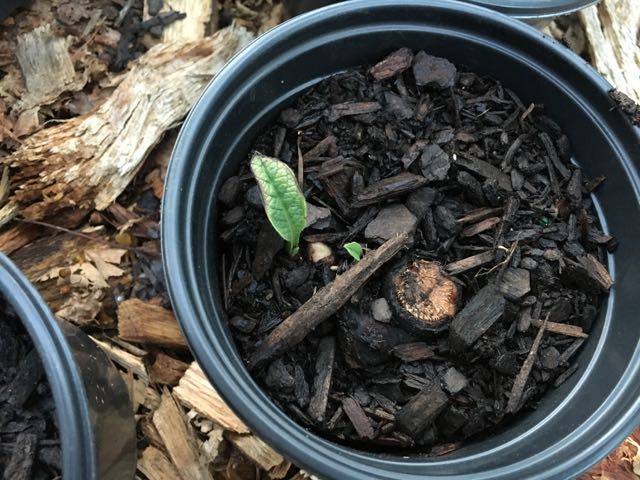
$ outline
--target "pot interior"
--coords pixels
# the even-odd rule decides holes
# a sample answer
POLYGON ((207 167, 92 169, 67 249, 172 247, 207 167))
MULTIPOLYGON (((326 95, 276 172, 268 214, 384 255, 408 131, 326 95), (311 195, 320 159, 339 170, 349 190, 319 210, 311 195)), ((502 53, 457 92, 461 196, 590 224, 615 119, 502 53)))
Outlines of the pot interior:
POLYGON ((614 110, 606 92, 607 85, 558 44, 540 40, 542 34, 528 27, 478 13, 437 7, 425 8, 411 1, 402 9, 382 0, 370 9, 363 3, 315 17, 301 17, 305 27, 295 20, 270 33, 240 54, 207 90, 189 118, 180 137, 168 176, 163 229, 165 256, 174 302, 182 325, 201 364, 217 388, 249 425, 286 455, 327 475, 332 471, 326 462, 340 464, 356 478, 359 461, 366 461, 377 472, 402 472, 408 474, 472 475, 476 478, 511 478, 503 468, 527 474, 535 471, 562 472, 571 462, 574 474, 594 463, 630 431, 634 423, 623 416, 637 408, 640 379, 638 375, 640 324, 635 318, 636 286, 640 281, 640 252, 634 244, 640 236, 639 182, 631 157, 640 158, 637 133, 620 113, 614 110), (571 140, 574 159, 590 179, 603 174, 608 178, 593 197, 603 230, 615 236, 621 244, 607 265, 616 283, 605 301, 587 343, 576 359, 580 368, 567 382, 546 394, 537 409, 494 436, 469 444, 443 458, 404 458, 356 452, 315 437, 274 408, 245 369, 228 330, 218 292, 220 255, 218 249, 216 198, 222 182, 236 172, 258 133, 299 93, 321 79, 357 65, 371 64, 401 46, 443 57, 474 72, 492 76, 517 93, 525 104, 541 102, 571 140), (192 306, 180 305, 185 298, 176 299, 176 281, 194 282, 185 289, 192 306), (167 253, 187 272, 177 280, 171 275, 177 271, 167 253), (188 252, 169 252, 165 249, 186 246, 188 252), (315 452, 303 452, 311 445, 315 452))

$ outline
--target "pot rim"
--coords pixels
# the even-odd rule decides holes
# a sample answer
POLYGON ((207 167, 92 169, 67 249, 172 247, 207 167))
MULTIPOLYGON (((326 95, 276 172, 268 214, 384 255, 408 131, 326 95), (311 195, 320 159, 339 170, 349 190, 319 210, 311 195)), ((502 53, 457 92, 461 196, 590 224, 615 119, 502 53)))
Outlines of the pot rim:
POLYGON ((527 3, 515 0, 463 0, 466 2, 488 8, 513 17, 524 20, 541 20, 570 14, 597 4, 602 0, 531 0, 527 3))
MULTIPOLYGON (((197 275, 202 267, 194 263, 191 247, 193 239, 191 228, 185 228, 185 220, 190 223, 195 201, 188 194, 193 188, 194 159, 199 149, 198 138, 190 130, 198 130, 205 119, 209 104, 216 101, 217 92, 234 83, 235 68, 253 60, 260 51, 276 47, 280 38, 348 13, 365 9, 406 7, 436 9, 455 13, 461 10, 480 18, 490 28, 510 30, 529 42, 551 51, 577 73, 596 90, 605 95, 613 87, 580 58, 558 43, 525 24, 483 7, 446 0, 432 0, 427 7, 421 0, 354 0, 341 4, 333 5, 293 18, 261 36, 234 56, 208 86, 189 114, 178 137, 167 174, 161 216, 162 253, 168 290, 179 322, 193 353, 209 379, 232 409, 256 432, 266 441, 276 446, 286 438, 289 456, 302 467, 331 478, 344 477, 343 468, 355 478, 373 478, 371 467, 361 467, 360 462, 372 461, 372 457, 325 440, 304 430, 253 391, 252 382, 239 377, 229 365, 227 353, 222 353, 229 345, 228 339, 216 337, 210 327, 198 284, 197 275), (334 467, 328 466, 323 462, 323 456, 331 456, 334 467)), ((573 458, 553 457, 555 444, 532 457, 515 461, 507 468, 493 468, 469 477, 446 477, 456 478, 493 479, 524 472, 534 464, 547 466, 546 478, 561 478, 569 472, 584 471, 618 445, 633 429, 640 413, 640 384, 622 385, 622 378, 640 378, 640 347, 635 348, 633 360, 608 398, 610 403, 624 404, 625 409, 604 432, 601 428, 606 412, 604 406, 594 412, 587 428, 567 436, 565 445, 582 443, 578 454, 573 458), (636 393, 633 401, 624 399, 632 388, 636 393)), ((543 421, 498 448, 462 458, 419 460, 411 460, 410 464, 445 467, 495 454, 516 442, 545 423, 570 401, 572 393, 566 399, 552 409, 543 421)), ((620 159, 633 183, 636 198, 640 199, 640 183, 636 167, 627 155, 621 154, 620 159)), ((603 333, 587 368, 591 369, 602 350, 611 320, 607 314, 603 333)), ((397 456, 384 461, 386 466, 409 463, 397 456)), ((595 119, 600 115, 580 97, 587 113, 595 119)), ((221 321, 219 302, 215 299, 215 321, 221 321)), ((224 115, 230 107, 227 98, 219 114, 224 115)), ((576 391, 588 375, 588 369, 572 391, 576 391)), ((604 132, 604 120, 594 120, 604 132)), ((407 474, 402 478, 425 478, 407 474)), ((375 474, 390 473, 376 468, 375 474)), ((611 303, 616 293, 612 291, 609 298, 611 303)), ((640 128, 634 131, 640 139, 640 128)))
POLYGON ((96 452, 92 434, 89 409, 86 400, 85 388, 72 351, 60 327, 46 304, 35 288, 8 257, 0 252, 0 293, 12 308, 24 326, 40 356, 55 403, 57 423, 62 447, 63 477, 71 479, 96 479, 96 452))

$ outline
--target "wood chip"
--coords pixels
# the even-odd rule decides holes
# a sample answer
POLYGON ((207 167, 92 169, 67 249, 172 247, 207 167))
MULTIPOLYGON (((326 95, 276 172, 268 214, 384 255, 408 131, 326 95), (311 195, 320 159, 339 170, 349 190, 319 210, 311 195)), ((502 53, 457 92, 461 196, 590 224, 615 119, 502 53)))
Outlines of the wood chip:
POLYGON ((537 354, 546 326, 546 319, 540 327, 529 352, 519 372, 514 381, 506 408, 506 413, 515 413, 519 408, 522 395, 537 354))
POLYGON ((417 175, 407 172, 403 172, 394 176, 386 178, 365 188, 361 193, 356 196, 354 207, 358 208, 379 203, 384 200, 408 193, 417 189, 427 183, 427 179, 422 176, 417 175))
POLYGON ((234 433, 227 433, 226 436, 232 444, 259 467, 267 472, 280 466, 285 460, 282 456, 257 437, 253 435, 242 435, 234 433))
MULTIPOLYGON (((551 333, 555 333, 573 337, 582 338, 588 338, 588 334, 584 332, 582 328, 578 326, 548 321, 546 323, 546 330, 551 333)), ((545 321, 538 319, 531 320, 531 324, 536 327, 540 328, 545 321)))
POLYGON ((249 429, 230 409, 211 385, 206 378, 203 372, 197 363, 193 362, 173 391, 176 398, 184 405, 194 410, 218 424, 227 429, 237 433, 249 433, 249 429))
POLYGON ((380 81, 388 79, 406 70, 411 66, 413 59, 413 52, 407 47, 396 50, 390 54, 371 68, 369 72, 376 80, 380 81))
POLYGON ((487 162, 464 152, 456 152, 453 159, 456 164, 469 170, 485 178, 489 179, 496 180, 500 188, 506 191, 512 191, 510 176, 505 174, 501 170, 487 162))
POLYGON ((154 446, 150 446, 145 448, 137 463, 137 468, 150 480, 177 480, 181 478, 180 475, 175 467, 163 452, 154 446))
POLYGON ((399 345, 393 348, 390 352, 396 357, 405 362, 410 362, 424 360, 436 356, 434 349, 424 342, 412 342, 399 345))
POLYGON ((500 217, 489 217, 479 222, 469 226, 462 230, 461 236, 466 237, 470 237, 489 230, 493 228, 502 221, 500 217))
POLYGON ((501 207, 492 208, 488 207, 482 207, 484 208, 479 208, 466 213, 463 217, 458 218, 456 221, 460 224, 475 223, 483 220, 490 217, 493 217, 503 212, 501 207))
POLYGON ((106 354, 109 358, 117 364, 136 375, 144 382, 148 382, 148 375, 146 367, 142 359, 111 343, 106 341, 102 341, 90 336, 90 337, 106 354))
POLYGON ((530 292, 531 288, 530 281, 530 274, 529 270, 518 268, 507 268, 504 272, 498 286, 498 290, 508 299, 513 301, 517 301, 530 292))
POLYGON ((495 254, 493 250, 490 250, 450 263, 445 266, 445 270, 451 275, 456 275, 493 261, 495 258, 495 254))
POLYGON ((360 437, 366 439, 373 439, 375 435, 373 428, 369 419, 356 400, 351 397, 345 397, 342 401, 342 408, 360 437))
POLYGON ((133 298, 122 302, 118 307, 118 329, 119 337, 127 341, 173 348, 187 349, 188 346, 180 330, 174 314, 169 310, 142 300, 133 298))
POLYGON ((435 382, 428 385, 399 410, 396 415, 396 423, 401 430, 409 435, 414 439, 432 423, 445 408, 449 401, 447 396, 435 382))
POLYGON ((160 351, 155 357, 153 364, 149 368, 149 375, 151 383, 156 383, 174 386, 177 384, 189 367, 189 364, 176 359, 160 351))
POLYGON ((577 257, 578 262, 587 270, 589 274, 601 287, 604 292, 606 292, 612 287, 614 283, 605 266, 600 263, 598 259, 590 254, 577 257))
POLYGON ((313 420, 319 423, 323 422, 328 400, 328 397, 331 385, 335 354, 335 337, 325 337, 320 341, 316 358, 315 374, 311 398, 309 402, 308 413, 313 420))
POLYGON ((329 122, 334 122, 343 117, 376 112, 382 108, 381 104, 377 102, 343 102, 345 103, 336 104, 331 106, 327 114, 327 118, 329 122))
POLYGON ((166 389, 163 393, 160 405, 153 415, 152 421, 163 441, 170 458, 180 473, 180 477, 184 480, 205 480, 213 479, 206 466, 200 464, 199 457, 193 434, 189 429, 184 416, 170 392, 166 389))
POLYGON ((488 284, 479 291, 469 300, 461 311, 456 316, 450 326, 450 344, 453 349, 459 351, 463 351, 468 348, 498 320, 504 313, 506 305, 506 300, 497 290, 494 285, 488 284))

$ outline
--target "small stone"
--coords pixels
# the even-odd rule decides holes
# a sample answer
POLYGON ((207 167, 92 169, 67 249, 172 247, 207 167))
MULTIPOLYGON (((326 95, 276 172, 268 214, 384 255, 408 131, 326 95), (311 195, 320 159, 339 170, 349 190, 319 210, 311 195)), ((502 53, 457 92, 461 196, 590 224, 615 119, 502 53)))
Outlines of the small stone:
POLYGON ((315 242, 308 245, 308 255, 312 263, 317 263, 321 261, 326 264, 333 264, 333 256, 332 251, 330 247, 324 243, 320 242, 315 242))
POLYGON ((549 370, 556 369, 560 362, 560 352, 553 346, 549 347, 544 349, 540 356, 540 360, 543 368, 549 370))
POLYGON ((251 206, 260 210, 263 208, 262 199, 258 185, 255 185, 247 190, 246 195, 246 200, 251 206))
POLYGON ((238 205, 225 213, 222 219, 222 223, 226 226, 230 226, 234 225, 238 223, 243 219, 245 212, 242 206, 238 205))
POLYGON ((454 367, 450 367, 444 375, 442 379, 445 389, 452 394, 456 394, 462 390, 468 385, 468 381, 466 377, 454 367))
POLYGON ((267 373, 265 379, 265 383, 270 387, 280 390, 293 388, 295 381, 294 377, 290 372, 288 367, 283 363, 282 359, 278 359, 271 363, 267 370, 267 373))
POLYGON ((530 257, 525 257, 523 258, 522 258, 520 263, 520 267, 531 271, 536 269, 538 265, 537 261, 530 257))
POLYGON ((420 86, 425 85, 430 83, 434 83, 443 88, 453 87, 455 82, 456 68, 451 62, 446 59, 429 55, 425 51, 420 51, 415 56, 413 64, 413 71, 416 84, 420 86))
POLYGON ((383 242, 399 234, 406 233, 410 235, 414 232, 418 222, 417 218, 402 204, 393 204, 382 209, 378 214, 374 220, 369 223, 365 230, 365 237, 368 239, 383 242))
POLYGON ((456 219, 449 209, 441 205, 436 207, 434 212, 436 223, 440 226, 450 234, 456 234, 461 228, 456 219))
POLYGON ((437 193, 434 189, 427 187, 422 187, 412 192, 408 198, 405 205, 418 219, 422 219, 425 215, 428 209, 430 208, 434 201, 437 193))
MULTIPOLYGON (((234 204, 240 191, 242 182, 238 176, 232 176, 224 182, 222 186, 218 195, 218 200, 226 206, 231 208, 234 204)), ((258 189, 257 185, 255 188, 258 189)))
POLYGON ((384 298, 378 298, 371 303, 371 309, 372 315, 375 320, 380 322, 389 323, 392 318, 392 313, 389 306, 388 301, 384 298))
POLYGON ((331 218, 331 213, 330 209, 323 207, 319 207, 309 203, 307 203, 307 220, 306 227, 312 227, 316 229, 321 229, 329 227, 329 221, 331 218))
POLYGON ((231 325, 236 329, 243 333, 248 333, 252 332, 255 328, 257 324, 255 320, 248 318, 244 316, 235 316, 230 319, 231 325))
POLYGON ((424 149, 420 159, 420 165, 423 176, 430 181, 441 181, 446 178, 451 164, 451 161, 448 154, 437 145, 433 144, 428 146, 424 149))

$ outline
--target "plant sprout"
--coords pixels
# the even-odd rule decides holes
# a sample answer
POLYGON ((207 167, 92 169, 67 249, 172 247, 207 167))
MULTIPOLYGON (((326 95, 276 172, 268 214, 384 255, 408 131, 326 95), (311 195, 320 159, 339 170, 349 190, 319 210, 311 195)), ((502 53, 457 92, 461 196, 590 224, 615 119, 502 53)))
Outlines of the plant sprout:
POLYGON ((363 249, 361 245, 357 242, 349 242, 342 247, 353 257, 356 262, 360 261, 363 255, 363 249))
POLYGON ((298 252, 300 235, 306 225, 307 213, 307 205, 303 194, 292 170, 284 162, 255 152, 250 162, 251 171, 256 179, 261 195, 265 212, 270 223, 276 231, 287 243, 289 254, 294 255, 298 252))

